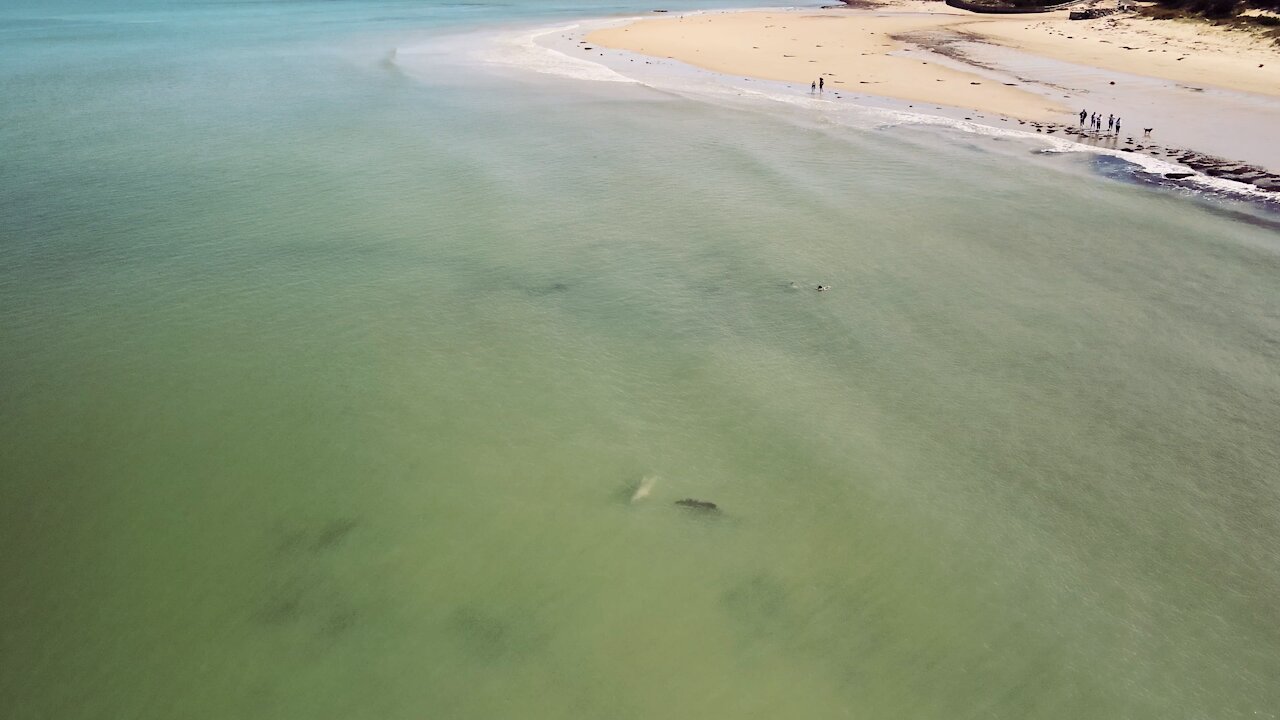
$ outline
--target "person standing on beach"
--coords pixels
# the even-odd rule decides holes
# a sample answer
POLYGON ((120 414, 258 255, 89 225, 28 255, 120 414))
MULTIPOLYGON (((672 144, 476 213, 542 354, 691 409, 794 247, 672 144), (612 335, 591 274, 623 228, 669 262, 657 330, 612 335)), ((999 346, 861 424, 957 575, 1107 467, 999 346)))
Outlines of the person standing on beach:
POLYGON ((1080 127, 1084 125, 1087 115, 1087 110, 1082 109, 1079 114, 1080 122, 1079 120, 1080 127))
POLYGON ((1115 121, 1115 116, 1109 113, 1107 127, 1108 132, 1112 131, 1114 127, 1115 121))
POLYGON ((824 89, 824 80, 821 76, 818 80, 818 88, 820 91, 824 89))
POLYGON ((817 82, 815 81, 811 83, 811 92, 816 91, 817 87, 817 82))
POLYGON ((1116 117, 1115 122, 1115 131, 1117 135, 1119 135, 1121 126, 1121 119, 1118 117, 1116 117))

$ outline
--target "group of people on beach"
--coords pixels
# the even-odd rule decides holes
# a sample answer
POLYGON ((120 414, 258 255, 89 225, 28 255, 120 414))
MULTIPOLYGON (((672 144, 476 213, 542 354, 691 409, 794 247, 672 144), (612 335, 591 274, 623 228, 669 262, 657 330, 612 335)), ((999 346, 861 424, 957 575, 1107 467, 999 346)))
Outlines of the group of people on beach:
MULTIPOLYGON (((1079 114, 1079 123, 1081 127, 1087 127, 1095 131, 1102 131, 1102 115, 1096 112, 1091 113, 1086 109, 1082 109, 1079 114)), ((1106 122, 1106 131, 1118 136, 1121 129, 1121 118, 1112 114, 1108 114, 1106 122)), ((825 83, 824 78, 820 77, 811 83, 811 91, 823 91, 825 83)), ((1146 134, 1150 135, 1150 129, 1146 129, 1146 134)), ((819 286, 819 290, 826 289, 819 286)))
MULTIPOLYGON (((1082 109, 1079 114, 1081 127, 1087 126, 1096 131, 1100 131, 1102 124, 1102 116, 1098 113, 1090 113, 1086 110, 1082 109)), ((1121 126, 1121 118, 1110 114, 1107 117, 1107 132, 1113 132, 1119 134, 1121 126)))

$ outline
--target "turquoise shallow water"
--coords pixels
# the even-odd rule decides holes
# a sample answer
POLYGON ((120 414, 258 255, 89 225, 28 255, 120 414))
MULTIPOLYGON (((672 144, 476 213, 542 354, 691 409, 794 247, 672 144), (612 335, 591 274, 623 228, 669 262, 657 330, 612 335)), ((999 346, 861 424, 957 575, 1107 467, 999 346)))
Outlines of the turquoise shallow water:
POLYGON ((0 14, 0 149, 0 716, 7 718, 831 718, 1272 718, 1280 707, 1280 486, 1280 232, 1248 208, 1130 183, 1115 165, 932 128, 849 128, 797 110, 445 61, 388 62, 391 49, 481 40, 487 29, 630 11, 620 5, 451 5, 399 2, 172 3, 8 4, 0 14), (721 514, 702 517, 671 504, 687 496, 719 502, 721 514), (642 478, 655 479, 648 499, 627 502, 642 478))

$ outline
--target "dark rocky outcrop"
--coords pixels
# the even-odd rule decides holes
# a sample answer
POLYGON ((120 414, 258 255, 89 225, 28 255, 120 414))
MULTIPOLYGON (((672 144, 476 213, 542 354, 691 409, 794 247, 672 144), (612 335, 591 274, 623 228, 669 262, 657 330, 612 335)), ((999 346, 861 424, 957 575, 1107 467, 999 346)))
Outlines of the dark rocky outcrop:
POLYGON ((1112 134, 1085 128, 1072 124, 1046 123, 1030 123, 1039 132, 1061 131, 1083 142, 1124 152, 1145 151, 1153 155, 1164 156, 1186 166, 1195 172, 1179 172, 1165 173, 1164 178, 1172 180, 1184 179, 1199 174, 1252 185, 1267 192, 1280 192, 1280 175, 1258 166, 1192 151, 1163 147, 1156 144, 1135 144, 1132 137, 1124 142, 1133 147, 1114 147, 1120 137, 1112 134))
POLYGON ((1026 0, 944 0, 948 6, 977 13, 992 14, 1017 14, 1050 12, 1065 9, 1085 1, 1086 0, 1073 0, 1052 4, 1042 4, 1026 0))
POLYGON ((1186 152, 1177 158, 1178 162, 1206 175, 1232 181, 1253 185, 1261 189, 1275 192, 1280 186, 1280 176, 1260 167, 1194 152, 1186 152))
POLYGON ((1118 11, 1114 8, 1099 8, 1095 7, 1082 10, 1074 11, 1069 12, 1069 20, 1089 20, 1104 17, 1113 14, 1118 11))

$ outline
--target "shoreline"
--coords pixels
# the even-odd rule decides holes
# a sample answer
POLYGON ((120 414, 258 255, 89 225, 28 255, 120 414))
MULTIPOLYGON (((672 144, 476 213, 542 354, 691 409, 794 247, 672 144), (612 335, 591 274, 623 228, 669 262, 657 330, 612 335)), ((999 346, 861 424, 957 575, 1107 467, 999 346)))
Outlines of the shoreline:
MULTIPOLYGON (((823 100, 858 100, 857 95, 893 99, 913 109, 917 103, 1024 125, 1027 131, 1073 136, 1086 147, 1152 156, 1211 176, 1246 184, 1271 195, 1280 189, 1280 148, 1266 136, 1280 123, 1280 82, 1271 94, 1247 93, 1229 88, 1191 86, 1176 81, 1125 73, 1037 54, 977 35, 973 26, 995 26, 1004 37, 1027 31, 1054 35, 1041 27, 1059 15, 1075 29, 1110 22, 1108 33, 1127 32, 1122 20, 1066 21, 1064 12, 993 17, 958 11, 939 2, 897 0, 867 6, 808 9, 707 11, 686 15, 661 15, 631 19, 586 32, 580 49, 609 49, 682 64, 720 75, 780 83, 823 100), (1104 119, 1102 132, 1077 132, 1080 107, 1100 112, 1104 119), (1121 133, 1105 131, 1108 112, 1125 118, 1121 133), (809 81, 822 76, 826 91, 809 94, 809 81), (1152 137, 1143 134, 1146 126, 1158 126, 1152 137)), ((1280 52, 1241 41, 1246 52, 1231 62, 1256 59, 1250 52, 1275 55, 1274 71, 1280 79, 1280 52)), ((1080 37, 1062 35, 1064 44, 1085 39, 1080 37)), ((1204 69, 1187 64, 1196 74, 1204 69)))
POLYGON ((1064 116, 1070 110, 1063 104, 1016 87, 991 83, 981 87, 987 79, 967 71, 907 55, 918 48, 904 34, 940 31, 955 19, 950 13, 883 13, 844 7, 826 10, 736 10, 641 19, 622 26, 593 31, 585 37, 587 43, 649 56, 673 59, 713 72, 773 81, 805 84, 822 77, 831 91, 866 92, 903 101, 940 104, 1044 122, 1064 116))

